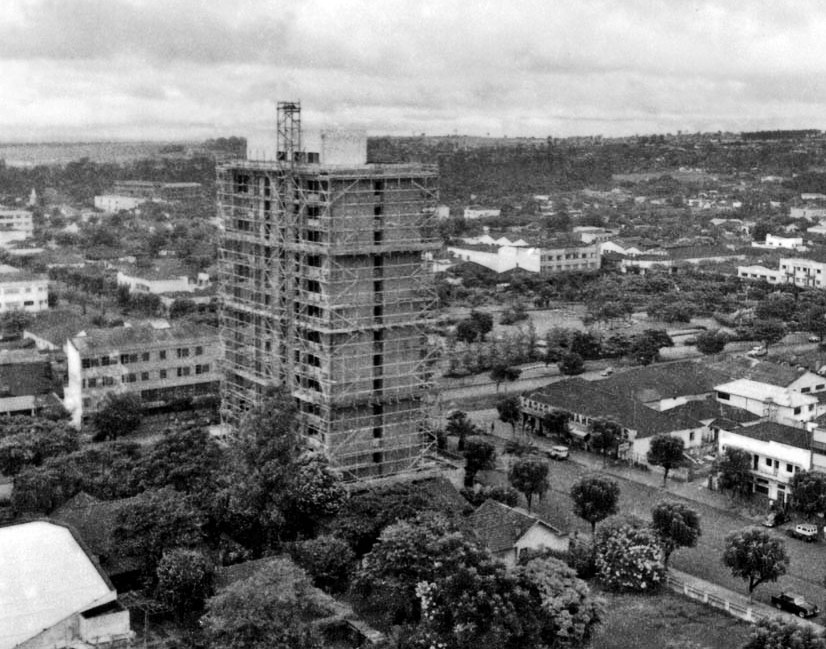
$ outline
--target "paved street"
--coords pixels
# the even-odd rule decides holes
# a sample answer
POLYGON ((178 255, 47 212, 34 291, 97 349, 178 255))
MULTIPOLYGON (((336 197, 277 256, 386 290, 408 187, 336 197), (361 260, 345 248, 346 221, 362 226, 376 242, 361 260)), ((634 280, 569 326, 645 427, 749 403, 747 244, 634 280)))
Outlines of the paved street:
MULTIPOLYGON (((699 483, 670 483, 666 489, 661 488, 662 476, 620 466, 606 469, 619 481, 621 489, 621 511, 647 519, 653 504, 664 498, 681 498, 689 501, 701 516, 703 533, 696 548, 678 550, 672 555, 671 565, 677 569, 740 593, 746 593, 746 582, 732 577, 720 560, 726 535, 749 525, 758 525, 763 516, 763 511, 749 512, 733 505, 727 496, 709 490, 699 483)), ((778 590, 791 590, 802 594, 826 610, 826 589, 823 584, 826 573, 826 545, 823 541, 811 544, 786 537, 783 530, 775 529, 770 532, 784 538, 791 561, 788 575, 773 583, 761 584, 755 592, 755 600, 768 603, 772 593, 778 590)), ((582 475, 595 470, 602 470, 602 459, 576 451, 569 461, 551 462, 550 489, 545 498, 534 506, 535 511, 552 523, 571 531, 590 532, 590 526, 573 515, 569 492, 571 484, 582 475)), ((496 411, 487 410, 469 413, 472 419, 489 430, 496 411)), ((497 471, 485 473, 487 480, 506 483, 507 455, 497 471)), ((502 439, 511 436, 511 427, 496 421, 497 442, 501 450, 502 439)))

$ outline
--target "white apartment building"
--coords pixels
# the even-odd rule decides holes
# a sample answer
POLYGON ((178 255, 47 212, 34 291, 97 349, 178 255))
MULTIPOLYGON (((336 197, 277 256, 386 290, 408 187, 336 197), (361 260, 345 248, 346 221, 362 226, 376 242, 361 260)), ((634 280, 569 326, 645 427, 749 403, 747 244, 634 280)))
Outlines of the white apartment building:
POLYGON ((33 236, 33 224, 32 213, 26 210, 8 209, 0 208, 0 231, 14 231, 22 233, 29 237, 33 236))
POLYGON ((823 288, 826 284, 826 262, 800 258, 780 258, 780 268, 776 270, 759 265, 743 266, 737 266, 737 276, 746 279, 754 279, 766 281, 772 284, 793 284, 797 286, 823 288))
POLYGON ((803 422, 809 422, 818 417, 823 411, 818 398, 810 394, 806 394, 790 389, 747 379, 738 379, 715 387, 716 398, 719 402, 742 409, 775 422, 798 427, 803 422))
POLYGON ((731 431, 720 430, 718 440, 718 451, 722 454, 728 448, 742 449, 751 455, 751 471, 754 482, 754 491, 765 495, 772 500, 778 500, 785 503, 790 495, 789 482, 796 472, 811 470, 813 453, 809 450, 809 441, 810 433, 804 428, 786 426, 772 421, 763 421, 739 427, 731 431))
POLYGON ((471 207, 464 208, 463 216, 465 220, 474 220, 484 218, 499 217, 501 213, 500 209, 481 208, 471 207))
POLYGON ((124 196, 109 194, 94 197, 94 204, 95 208, 107 213, 116 213, 120 211, 134 209, 145 202, 147 202, 147 198, 141 198, 129 196, 124 196))
POLYGON ((0 272, 0 313, 19 310, 34 313, 48 309, 48 278, 44 275, 38 275, 17 271, 9 271, 10 267, 1 267, 0 272))
MULTIPOLYGON (((130 293, 144 293, 159 294, 177 292, 192 292, 199 288, 199 284, 191 283, 187 275, 181 275, 161 269, 146 269, 126 272, 119 270, 116 277, 117 284, 127 286, 130 293)), ((202 279, 199 273, 199 280, 206 282, 204 289, 208 284, 208 276, 202 279)))

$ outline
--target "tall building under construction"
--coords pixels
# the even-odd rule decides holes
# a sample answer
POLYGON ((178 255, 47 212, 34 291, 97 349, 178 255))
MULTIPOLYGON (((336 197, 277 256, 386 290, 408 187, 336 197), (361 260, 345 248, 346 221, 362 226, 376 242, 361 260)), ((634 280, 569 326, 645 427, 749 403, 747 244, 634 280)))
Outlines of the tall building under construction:
POLYGON ((219 166, 217 184, 218 211, 225 229, 220 251, 221 337, 224 350, 223 413, 227 423, 237 423, 245 411, 257 403, 269 386, 284 385, 295 398, 302 432, 351 479, 399 473, 416 464, 427 444, 424 427, 432 357, 423 328, 436 301, 431 277, 422 253, 439 247, 434 227, 438 177, 434 166, 366 164, 366 138, 322 137, 318 153, 303 149, 300 104, 280 101, 277 116, 277 156, 273 162, 238 161, 219 166))

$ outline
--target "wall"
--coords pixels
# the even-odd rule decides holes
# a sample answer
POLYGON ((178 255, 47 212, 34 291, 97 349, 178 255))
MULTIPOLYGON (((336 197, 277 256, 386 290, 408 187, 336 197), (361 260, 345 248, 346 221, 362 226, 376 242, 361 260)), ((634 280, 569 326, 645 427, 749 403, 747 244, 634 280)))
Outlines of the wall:
POLYGON ((109 641, 115 638, 124 638, 131 637, 130 614, 128 610, 119 610, 91 617, 79 616, 79 635, 84 641, 96 643, 109 641))
POLYGON ((167 279, 161 279, 151 280, 128 275, 118 270, 117 277, 117 281, 118 285, 125 285, 129 287, 130 293, 144 293, 159 294, 173 292, 192 292, 196 289, 189 281, 188 277, 184 276, 179 276, 167 279))
POLYGON ((94 196, 94 204, 95 208, 108 213, 115 213, 122 210, 130 210, 137 207, 147 201, 144 199, 113 195, 94 196))
POLYGON ((67 360, 67 367, 68 383, 64 387, 64 407, 70 414, 71 422, 76 428, 80 428, 83 414, 82 397, 82 373, 80 353, 70 339, 65 344, 64 349, 67 360))

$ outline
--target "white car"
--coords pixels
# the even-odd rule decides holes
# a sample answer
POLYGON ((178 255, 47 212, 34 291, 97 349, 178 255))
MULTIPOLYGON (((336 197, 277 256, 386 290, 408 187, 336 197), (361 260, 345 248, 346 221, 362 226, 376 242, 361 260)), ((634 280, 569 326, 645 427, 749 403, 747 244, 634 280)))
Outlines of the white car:
POLYGON ((559 460, 566 460, 569 456, 569 447, 562 445, 553 445, 547 452, 548 457, 552 459, 559 460))
POLYGON ((603 369, 600 373, 601 376, 607 376, 605 377, 612 375, 614 370, 610 367, 608 367, 603 369))
POLYGON ((763 356, 767 354, 767 349, 763 346, 754 346, 746 355, 755 356, 763 356))

